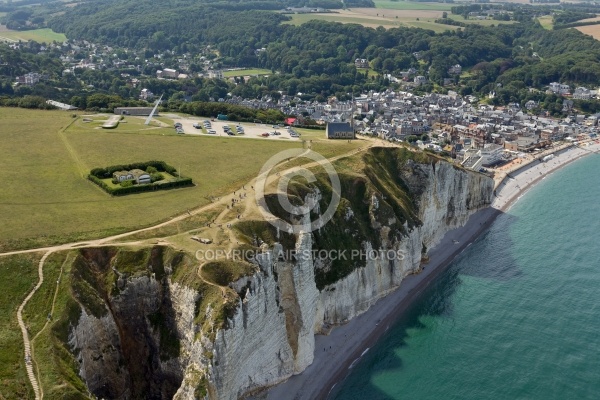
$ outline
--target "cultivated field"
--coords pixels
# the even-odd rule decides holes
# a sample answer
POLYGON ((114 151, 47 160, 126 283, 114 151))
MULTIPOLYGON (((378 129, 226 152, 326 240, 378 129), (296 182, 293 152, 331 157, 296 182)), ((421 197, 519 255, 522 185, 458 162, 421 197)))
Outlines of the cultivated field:
MULTIPOLYGON (((337 13, 307 14, 296 14, 291 16, 292 20, 285 23, 300 25, 312 20, 320 20, 334 22, 358 24, 367 27, 376 28, 380 26, 385 28, 410 27, 429 29, 438 32, 457 29, 456 27, 434 23, 436 17, 432 17, 428 19, 417 17, 395 17, 391 15, 395 12, 401 15, 402 11, 392 10, 378 10, 382 14, 378 16, 369 15, 376 9, 355 9, 351 10, 343 10, 337 13), (355 10, 369 10, 369 14, 363 14, 355 10)), ((419 13, 426 13, 429 11, 419 11, 419 13)), ((439 13, 434 11, 433 13, 439 13)))
POLYGON ((583 26, 574 28, 585 34, 593 37, 597 40, 600 40, 600 25, 590 25, 586 26, 583 26))
POLYGON ((400 1, 378 0, 374 0, 376 8, 381 9, 409 10, 428 10, 445 11, 449 11, 452 6, 451 4, 437 3, 412 2, 408 1, 400 1))
MULTIPOLYGON (((412 27, 432 30, 436 32, 441 32, 451 30, 455 30, 459 27, 454 26, 434 23, 435 20, 442 17, 444 10, 449 10, 449 6, 443 4, 431 3, 389 2, 376 2, 378 7, 382 5, 381 3, 397 5, 397 8, 354 8, 346 10, 340 10, 332 13, 298 14, 291 15, 292 20, 286 23, 299 25, 312 20, 321 20, 333 22, 348 23, 353 23, 374 28, 381 26, 385 28, 404 27, 412 27), (420 9, 416 8, 418 5, 422 5, 420 9), (408 8, 400 8, 404 6, 408 8)), ((512 21, 479 20, 473 19, 465 20, 462 16, 454 15, 449 13, 448 17, 468 24, 474 24, 487 26, 510 23, 515 23, 512 21)))
POLYGON ((43 42, 50 43, 54 41, 63 42, 66 38, 65 34, 57 33, 48 28, 24 31, 17 31, 7 30, 4 25, 0 27, 5 29, 0 29, 0 41, 4 40, 15 41, 27 41, 32 40, 41 43, 43 42))
MULTIPOLYGON (((150 225, 209 202, 210 196, 219 196, 234 190, 254 178, 262 166, 271 156, 284 149, 303 147, 302 141, 259 139, 176 134, 171 121, 170 128, 146 127, 141 118, 127 117, 116 129, 106 130, 99 127, 106 116, 92 118, 100 120, 85 123, 81 116, 72 119, 71 114, 59 111, 33 111, 0 107, 0 158, 3 163, 4 178, 0 194, 0 212, 3 216, 0 226, 0 250, 99 237, 150 225), (183 175, 192 177, 196 187, 111 197, 85 177, 91 168, 149 160, 162 160, 176 167, 183 175)), ((302 131, 302 139, 313 140, 312 148, 327 157, 346 152, 361 145, 359 140, 352 143, 326 141, 324 131, 302 131)))

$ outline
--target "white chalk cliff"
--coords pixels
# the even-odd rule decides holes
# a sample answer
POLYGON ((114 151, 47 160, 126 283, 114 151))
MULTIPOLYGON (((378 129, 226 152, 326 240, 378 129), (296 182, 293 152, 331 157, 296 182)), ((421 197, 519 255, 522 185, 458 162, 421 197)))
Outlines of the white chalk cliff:
MULTIPOLYGON (((145 392, 161 398, 189 399, 200 398, 233 400, 281 382, 307 368, 314 359, 315 335, 334 325, 343 323, 366 311, 379 299, 397 288, 407 275, 418 272, 426 250, 434 247, 448 230, 464 225, 472 213, 492 203, 493 181, 484 175, 466 171, 443 161, 418 163, 409 159, 395 172, 405 192, 410 193, 410 214, 393 211, 389 203, 391 195, 376 189, 367 190, 365 197, 344 202, 345 211, 338 213, 338 224, 349 238, 358 238, 362 251, 383 250, 378 257, 359 260, 338 278, 323 278, 332 267, 330 260, 311 258, 311 251, 319 248, 328 233, 327 228, 316 234, 305 232, 295 236, 295 249, 300 256, 293 258, 280 257, 283 246, 277 243, 256 257, 257 272, 229 284, 239 296, 237 309, 222 328, 215 331, 199 325, 198 316, 211 316, 211 309, 196 309, 204 293, 172 281, 170 263, 165 264, 163 278, 157 279, 154 275, 119 279, 120 291, 112 297, 105 293, 98 296, 95 316, 83 311, 69 333, 69 346, 79 364, 79 374, 91 392, 98 397, 131 398, 145 392), (358 218, 362 218, 360 227, 371 232, 368 237, 358 236, 358 218), (166 346, 174 335, 179 349, 166 346)), ((114 254, 106 250, 93 250, 87 258, 89 265, 105 274, 110 272, 114 254)), ((155 250, 146 270, 162 272, 157 267, 161 252, 155 250)))
MULTIPOLYGON (((312 362, 314 351, 314 335, 320 332, 324 326, 343 323, 364 312, 379 299, 398 287, 406 276, 419 271, 423 247, 430 248, 436 245, 448 230, 464 225, 472 213, 490 204, 493 191, 493 181, 485 176, 458 169, 448 163, 442 162, 434 164, 414 164, 410 176, 414 177, 414 182, 406 181, 407 185, 418 187, 419 197, 417 201, 421 224, 413 228, 399 241, 382 243, 383 248, 403 257, 371 259, 342 279, 318 291, 314 279, 315 266, 312 259, 303 259, 292 263, 275 259, 271 254, 277 254, 277 247, 260 261, 262 271, 251 278, 252 284, 230 328, 219 333, 214 349, 215 355, 212 370, 211 382, 215 399, 236 399, 259 388, 274 385, 303 370, 312 362)), ((313 249, 311 233, 299 235, 296 245, 298 251, 313 249)), ((369 212, 376 214, 380 199, 373 197, 369 212)), ((385 232, 386 226, 382 225, 373 227, 385 232)), ((371 243, 364 243, 366 251, 372 249, 371 243)))

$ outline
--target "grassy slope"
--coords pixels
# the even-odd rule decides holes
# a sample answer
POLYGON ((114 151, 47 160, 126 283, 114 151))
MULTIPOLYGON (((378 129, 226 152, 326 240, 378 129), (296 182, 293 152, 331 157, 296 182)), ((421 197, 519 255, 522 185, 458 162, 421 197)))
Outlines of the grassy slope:
POLYGON ((553 26, 553 18, 551 15, 547 15, 547 16, 540 17, 537 19, 540 23, 543 28, 548 30, 552 30, 553 26))
POLYGON ((18 41, 18 40, 25 41, 32 40, 40 43, 44 42, 49 43, 54 42, 52 41, 62 42, 66 40, 66 36, 61 33, 57 33, 48 28, 44 28, 42 29, 31 30, 25 31, 0 31, 0 38, 6 38, 18 41))
POLYGON ((0 283, 0 398, 6 399, 19 398, 33 398, 33 391, 29 385, 25 369, 22 337, 16 318, 17 308, 28 292, 32 289, 37 278, 37 264, 42 255, 21 255, 0 258, 0 272, 2 276, 0 283))
POLYGON ((42 243, 96 237, 149 225, 208 202, 207 196, 224 194, 254 177, 264 162, 275 153, 288 148, 302 146, 297 142, 280 142, 245 139, 232 141, 223 138, 178 136, 172 129, 153 129, 142 131, 141 119, 129 118, 115 130, 94 129, 98 124, 85 124, 78 120, 62 135, 57 132, 71 122, 70 114, 59 112, 45 112, 16 109, 0 109, 0 136, 3 144, 0 148, 0 157, 5 168, 4 184, 0 192, 0 212, 4 217, 0 229, 0 247, 24 247, 42 243), (163 160, 181 170, 182 174, 193 177, 196 187, 112 198, 83 177, 90 168, 152 159, 163 160))

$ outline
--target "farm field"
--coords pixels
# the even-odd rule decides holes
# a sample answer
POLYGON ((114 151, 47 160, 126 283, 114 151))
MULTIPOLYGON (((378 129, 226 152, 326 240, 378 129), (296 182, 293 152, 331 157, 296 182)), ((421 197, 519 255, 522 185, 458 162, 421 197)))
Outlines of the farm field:
POLYGON ((426 3, 420 2, 400 1, 378 0, 374 0, 375 5, 377 9, 383 9, 406 10, 426 10, 445 11, 449 11, 452 6, 453 5, 441 3, 426 3))
POLYGON ((600 16, 597 15, 597 16, 593 18, 583 19, 575 22, 580 23, 595 23, 599 21, 600 21, 600 16))
MULTIPOLYGON (((443 10, 421 9, 394 9, 372 8, 354 8, 347 10, 341 10, 331 13, 299 14, 291 15, 292 20, 286 23, 297 25, 313 20, 320 20, 345 23, 354 23, 373 28, 380 26, 387 28, 402 27, 400 26, 428 29, 439 32, 451 30, 455 30, 459 27, 448 25, 434 23, 437 18, 442 18, 443 10)), ((449 14, 448 17, 468 24, 474 24, 486 26, 510 23, 515 23, 513 21, 477 20, 473 19, 469 20, 464 20, 462 16, 449 14)), ((432 3, 409 3, 412 4, 423 4, 425 8, 432 3)))
POLYGON ((66 40, 66 36, 61 33, 57 33, 48 28, 24 31, 16 31, 8 30, 3 26, 1 27, 5 29, 0 29, 0 40, 7 39, 13 41, 25 41, 32 40, 41 43, 43 42, 50 43, 54 41, 62 42, 62 41, 66 40))
POLYGON ((597 40, 600 40, 600 25, 590 25, 586 26, 582 26, 574 28, 585 34, 591 36, 597 40))
MULTIPOLYGON (((438 32, 457 29, 456 27, 434 23, 437 14, 441 17, 442 12, 417 11, 420 14, 431 15, 427 20, 426 17, 400 17, 396 18, 395 15, 400 15, 405 12, 394 10, 385 10, 385 11, 373 9, 354 9, 352 10, 343 10, 336 13, 308 14, 296 14, 291 16, 292 20, 284 23, 299 25, 312 20, 320 20, 334 22, 358 24, 367 27, 375 28, 381 26, 385 28, 394 28, 402 26, 429 29, 438 32), (379 11, 381 15, 377 16, 375 11, 379 11), (364 14, 362 10, 368 10, 364 14)), ((410 11, 409 14, 415 14, 415 11, 410 11)))
POLYGON ((496 25, 503 24, 513 24, 517 21, 503 21, 488 19, 483 20, 475 19, 465 19, 460 15, 448 14, 448 18, 467 24, 472 24, 486 26, 496 25))
POLYGON ((20 109, 0 108, 0 137, 3 144, 0 150, 5 172, 4 184, 0 192, 0 212, 3 216, 3 222, 0 226, 0 249, 18 248, 105 236, 110 234, 147 226, 208 202, 208 197, 228 192, 252 179, 266 160, 274 154, 284 149, 302 146, 301 142, 256 140, 250 139, 230 140, 226 138, 177 135, 173 129, 155 128, 136 135, 133 121, 124 123, 114 130, 105 130, 60 111, 32 111, 20 109), (176 167, 182 174, 194 178, 195 187, 117 197, 111 197, 85 177, 91 168, 147 160, 162 160, 176 167))
POLYGON ((222 76, 227 77, 251 76, 262 75, 272 75, 272 71, 267 69, 244 69, 246 70, 224 71, 222 76))

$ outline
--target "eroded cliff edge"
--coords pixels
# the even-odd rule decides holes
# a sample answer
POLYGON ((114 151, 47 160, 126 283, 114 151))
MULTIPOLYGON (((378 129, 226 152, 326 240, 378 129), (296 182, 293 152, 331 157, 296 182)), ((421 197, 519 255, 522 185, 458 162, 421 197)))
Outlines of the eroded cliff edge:
MULTIPOLYGON (((224 261, 206 265, 200 270, 193 257, 160 246, 135 251, 111 248, 82 250, 71 270, 74 298, 69 317, 61 320, 66 349, 73 355, 75 370, 94 396, 112 398, 236 399, 280 382, 304 370, 313 360, 315 335, 365 312, 376 301, 398 287, 406 275, 418 272, 427 253, 448 230, 465 224, 471 214, 492 203, 493 181, 486 176, 461 169, 432 155, 396 148, 374 148, 359 157, 341 160, 335 164, 342 186, 342 199, 332 220, 319 230, 295 235, 279 232, 265 221, 244 221, 235 227, 244 249, 257 251, 256 257, 245 261, 224 261), (345 258, 333 257, 320 250, 345 252, 345 258), (288 255, 293 248, 296 256, 288 255)), ((299 205, 309 196, 321 203, 307 219, 317 217, 320 209, 325 209, 332 191, 325 176, 319 176, 315 186, 296 181, 289 194, 299 205)), ((276 196, 270 196, 267 202, 277 211, 276 196)), ((292 216, 279 209, 278 216, 291 221, 292 216)))

